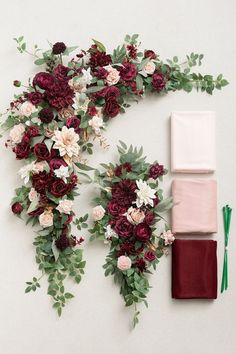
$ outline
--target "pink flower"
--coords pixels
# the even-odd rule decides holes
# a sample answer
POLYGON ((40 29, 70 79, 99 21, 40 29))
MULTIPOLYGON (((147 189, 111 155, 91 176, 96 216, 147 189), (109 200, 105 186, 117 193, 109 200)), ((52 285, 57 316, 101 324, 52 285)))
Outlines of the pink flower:
POLYGON ((53 213, 50 211, 45 211, 41 214, 40 214, 39 218, 39 222, 40 224, 43 228, 50 227, 53 225, 53 213))
POLYGON ((172 230, 168 230, 164 232, 163 233, 161 236, 162 240, 163 238, 165 242, 165 246, 172 244, 174 242, 175 238, 172 232, 170 231, 172 230))
POLYGON ((15 144, 17 144, 21 142, 22 137, 25 130, 25 126, 21 123, 16 125, 11 129, 11 130, 9 135, 11 139, 11 141, 15 144))
POLYGON ((156 67, 153 61, 148 61, 144 67, 143 66, 143 71, 147 74, 152 75, 154 72, 156 68, 156 67))
POLYGON ((118 269, 120 269, 122 271, 127 270, 131 268, 132 262, 130 258, 126 256, 120 256, 117 261, 117 265, 118 269))
POLYGON ((130 223, 134 225, 134 224, 138 224, 144 221, 145 217, 145 213, 141 210, 138 208, 136 208, 130 207, 125 215, 130 223))
POLYGON ((106 77, 106 80, 105 80, 109 86, 117 84, 120 79, 120 76, 119 71, 114 68, 110 65, 104 68, 107 70, 108 74, 106 77))
POLYGON ((25 101, 20 107, 19 111, 20 113, 20 115, 28 117, 33 113, 36 111, 36 107, 29 101, 25 101))
POLYGON ((99 205, 95 207, 94 207, 92 211, 92 214, 94 221, 98 221, 102 219, 104 217, 105 213, 105 209, 100 205, 99 205))

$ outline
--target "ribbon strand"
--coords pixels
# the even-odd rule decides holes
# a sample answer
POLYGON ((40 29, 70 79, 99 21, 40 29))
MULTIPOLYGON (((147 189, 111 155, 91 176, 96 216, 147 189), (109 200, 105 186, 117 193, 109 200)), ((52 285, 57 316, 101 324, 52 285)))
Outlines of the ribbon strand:
POLYGON ((229 234, 231 218, 232 208, 229 207, 229 205, 227 205, 223 207, 223 211, 224 229, 225 240, 224 244, 225 248, 224 254, 223 269, 221 287, 221 293, 223 293, 223 291, 228 289, 228 246, 229 234))

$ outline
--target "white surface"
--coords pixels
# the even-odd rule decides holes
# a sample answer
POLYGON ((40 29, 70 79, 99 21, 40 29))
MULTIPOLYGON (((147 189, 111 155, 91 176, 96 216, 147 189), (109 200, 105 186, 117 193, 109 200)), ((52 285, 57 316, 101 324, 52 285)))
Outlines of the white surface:
MULTIPOLYGON (((66 308, 61 319, 57 318, 46 292, 46 279, 42 283, 42 288, 35 294, 24 295, 25 282, 38 273, 34 260, 33 231, 9 212, 9 204, 15 187, 21 183, 16 173, 20 166, 11 153, 5 150, 1 139, 0 158, 1 163, 0 188, 1 203, 0 214, 1 242, 0 251, 0 353, 5 354, 134 354, 234 354, 236 350, 236 282, 235 278, 236 266, 235 260, 236 244, 235 232, 236 208, 235 157, 236 153, 235 132, 236 53, 235 48, 236 27, 235 23, 236 1, 201 0, 197 1, 181 0, 170 2, 156 0, 142 1, 60 1, 17 1, 1 1, 1 40, 0 49, 1 59, 0 72, 1 110, 5 109, 15 90, 10 83, 15 79, 26 80, 33 72, 32 58, 17 53, 12 38, 24 34, 30 46, 37 42, 40 47, 47 48, 46 38, 52 42, 60 40, 71 45, 79 44, 86 49, 94 37, 102 41, 111 49, 120 43, 126 33, 140 33, 143 47, 155 49, 162 57, 183 56, 192 51, 205 53, 205 59, 201 71, 217 74, 222 72, 230 82, 230 86, 212 96, 201 94, 173 93, 161 99, 148 98, 130 108, 125 115, 116 118, 109 126, 107 136, 112 146, 108 154, 100 151, 91 159, 90 164, 109 161, 116 156, 114 147, 119 139, 129 143, 142 144, 150 161, 157 158, 169 167, 170 142, 169 137, 169 115, 172 110, 213 110, 217 112, 217 171, 215 175, 218 181, 219 232, 217 237, 218 245, 219 283, 221 278, 223 247, 222 219, 220 208, 228 202, 233 208, 233 217, 229 248, 229 290, 213 302, 201 301, 177 301, 170 298, 170 257, 162 260, 151 280, 153 287, 149 295, 149 309, 142 308, 141 321, 135 331, 130 331, 129 324, 132 314, 124 307, 118 291, 111 278, 105 278, 101 267, 107 250, 103 245, 86 243, 84 254, 87 260, 86 274, 80 286, 67 284, 76 296, 66 308)), ((89 211, 89 201, 92 195, 92 189, 85 188, 83 195, 77 201, 77 214, 89 211)), ((170 178, 165 182, 165 188, 169 192, 170 178)))

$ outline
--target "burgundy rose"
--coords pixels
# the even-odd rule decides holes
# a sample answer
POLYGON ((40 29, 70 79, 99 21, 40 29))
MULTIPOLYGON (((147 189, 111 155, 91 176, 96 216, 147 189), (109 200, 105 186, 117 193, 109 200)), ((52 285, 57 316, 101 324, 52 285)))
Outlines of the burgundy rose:
POLYGON ((64 223, 64 225, 68 225, 72 222, 74 215, 73 213, 72 213, 68 215, 67 219, 64 223))
POLYGON ((66 45, 62 42, 57 42, 53 45, 52 52, 53 54, 58 55, 64 53, 66 49, 66 45))
POLYGON ((136 59, 137 55, 137 47, 135 45, 131 44, 127 46, 128 53, 130 58, 135 59, 136 59))
POLYGON ((41 103, 43 99, 43 94, 37 91, 33 92, 32 92, 28 94, 27 93, 27 98, 32 104, 37 106, 37 105, 41 103))
POLYGON ((160 165, 157 163, 155 164, 150 167, 149 174, 149 178, 157 179, 158 177, 163 176, 165 172, 164 167, 163 165, 160 165))
POLYGON ((134 231, 134 233, 136 237, 136 239, 142 242, 146 242, 150 239, 151 235, 151 229, 148 224, 147 224, 144 222, 141 223, 135 226, 134 231))
POLYGON ((58 110, 60 110, 69 106, 73 104, 73 100, 74 94, 73 90, 70 87, 67 82, 59 81, 55 83, 46 91, 46 97, 48 101, 51 106, 58 110))
POLYGON ((127 172, 131 172, 132 170, 132 165, 129 163, 127 162, 121 165, 115 167, 117 168, 115 168, 114 171, 115 176, 119 177, 121 176, 123 171, 127 172))
POLYGON ((61 166, 65 166, 65 167, 67 166, 66 162, 62 159, 58 158, 54 158, 50 160, 49 165, 51 170, 55 170, 60 168, 61 166))
POLYGON ((139 260, 138 258, 135 264, 139 271, 142 272, 146 270, 146 263, 144 259, 143 258, 139 258, 139 260))
POLYGON ((105 115, 111 118, 114 118, 118 113, 119 115, 120 110, 120 106, 116 99, 112 97, 111 97, 106 100, 106 102, 103 111, 105 115))
POLYGON ((109 201, 109 202, 107 206, 108 213, 114 217, 118 217, 124 214, 127 210, 126 208, 120 205, 120 204, 113 200, 109 201))
POLYGON ((28 158, 30 151, 30 138, 28 136, 24 135, 21 143, 20 143, 15 147, 13 149, 14 153, 15 152, 17 160, 18 159, 23 159, 28 158))
POLYGON ((147 212, 145 216, 144 222, 145 221, 148 225, 152 225, 154 223, 155 219, 155 214, 151 212, 147 212))
POLYGON ((121 244, 120 248, 117 255, 118 257, 123 255, 127 255, 134 254, 134 246, 131 242, 127 241, 125 241, 125 242, 121 244))
POLYGON ((49 123, 54 119, 54 115, 52 110, 49 108, 42 108, 44 109, 40 110, 39 115, 38 115, 40 120, 44 123, 49 123))
POLYGON ((97 115, 98 112, 95 106, 90 106, 92 107, 88 107, 87 114, 93 117, 93 116, 97 115))
POLYGON ((115 86, 108 86, 106 87, 100 91, 96 92, 94 95, 95 98, 99 97, 103 97, 107 99, 110 97, 115 98, 117 99, 120 95, 120 89, 115 86))
POLYGON ((80 132, 80 124, 81 122, 79 118, 75 116, 72 116, 67 119, 66 124, 67 128, 74 128, 74 130, 78 135, 80 132))
POLYGON ((121 237, 127 238, 128 237, 132 235, 133 229, 133 225, 130 223, 129 222, 125 216, 123 216, 116 221, 115 228, 114 228, 116 233, 121 237))
POLYGON ((48 160, 50 157, 50 153, 45 143, 39 143, 34 146, 34 153, 38 160, 40 161, 44 160, 48 160))
POLYGON ((61 64, 58 64, 56 68, 54 70, 54 74, 57 79, 61 81, 69 81, 71 77, 72 76, 68 76, 68 72, 71 70, 69 68, 61 64))
POLYGON ((39 130, 37 126, 31 126, 27 128, 27 135, 30 137, 35 137, 39 135, 39 130))
POLYGON ((112 61, 111 56, 103 52, 98 51, 94 51, 91 53, 90 60, 90 65, 94 67, 100 66, 101 67, 109 65, 112 61))
POLYGON ((144 256, 146 260, 150 262, 156 259, 156 255, 155 254, 153 251, 146 251, 144 256))
POLYGON ((38 216, 42 214, 44 212, 44 208, 42 207, 40 207, 35 210, 27 214, 30 216, 34 216, 32 217, 37 216, 38 216))
POLYGON ((132 81, 136 77, 137 71, 136 65, 128 62, 122 64, 124 65, 120 67, 119 68, 121 80, 122 79, 125 81, 132 81))
POLYGON ((37 86, 41 88, 42 89, 46 90, 50 88, 54 83, 54 78, 51 74, 44 72, 40 72, 36 74, 33 80, 33 85, 34 87, 37 86))
POLYGON ((144 56, 145 58, 156 59, 156 55, 154 51, 152 50, 147 50, 144 52, 144 56))
POLYGON ((112 188, 112 196, 121 206, 128 207, 133 204, 131 203, 136 200, 136 195, 135 191, 137 188, 136 184, 134 181, 127 179, 125 180, 123 180, 114 184, 112 188))
POLYGON ((95 72, 95 76, 96 74, 97 78, 102 79, 103 79, 103 80, 107 78, 108 74, 108 72, 105 68, 102 67, 98 68, 95 72))
POLYGON ((159 72, 155 72, 152 77, 152 85, 155 91, 156 90, 158 92, 162 91, 165 87, 166 83, 166 80, 163 74, 159 72))
POLYGON ((23 207, 19 202, 15 202, 12 206, 11 208, 13 213, 15 214, 19 214, 23 211, 23 207))
POLYGON ((50 186, 51 179, 51 175, 47 173, 45 172, 47 171, 42 171, 44 172, 40 172, 37 174, 33 174, 32 179, 32 184, 35 189, 38 193, 43 194, 45 193, 47 187, 50 186))
POLYGON ((54 196, 58 198, 64 196, 68 191, 68 186, 63 180, 58 178, 53 181, 50 187, 50 193, 54 196))
POLYGON ((155 207, 159 204, 160 200, 158 196, 153 200, 154 207, 155 207))

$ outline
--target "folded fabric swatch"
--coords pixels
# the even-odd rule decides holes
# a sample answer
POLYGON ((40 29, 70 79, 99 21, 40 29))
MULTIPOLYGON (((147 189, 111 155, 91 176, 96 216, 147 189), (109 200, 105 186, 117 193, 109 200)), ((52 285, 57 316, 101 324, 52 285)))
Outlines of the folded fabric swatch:
POLYGON ((217 183, 215 180, 197 179, 192 180, 176 179, 172 181, 172 195, 175 203, 176 203, 172 209, 172 231, 175 233, 193 233, 212 233, 217 232, 217 183))
POLYGON ((172 250, 172 297, 178 299, 192 299, 194 298, 217 299, 217 257, 216 252, 217 246, 217 242, 212 240, 182 240, 178 239, 173 243, 172 250))
POLYGON ((179 112, 173 112, 171 116, 171 168, 172 172, 206 173, 209 173, 214 171, 216 167, 215 144, 215 112, 209 111, 183 111, 179 112))

